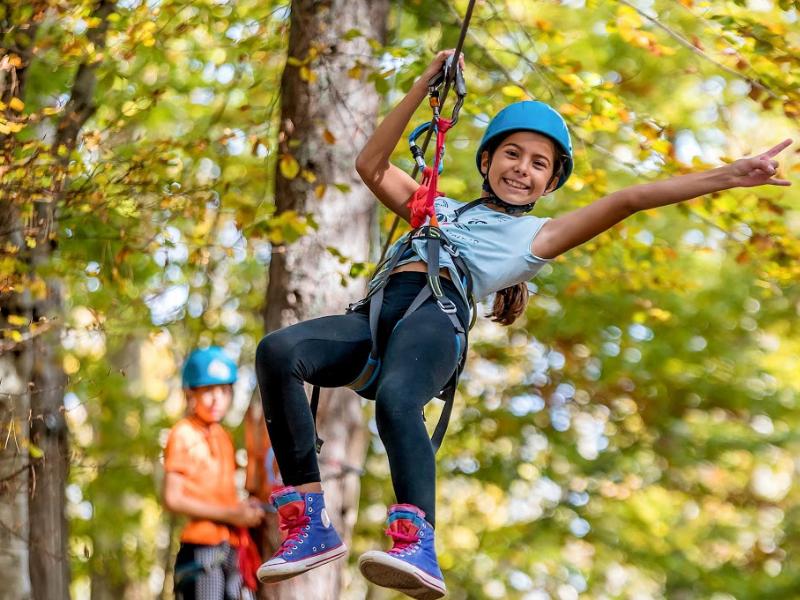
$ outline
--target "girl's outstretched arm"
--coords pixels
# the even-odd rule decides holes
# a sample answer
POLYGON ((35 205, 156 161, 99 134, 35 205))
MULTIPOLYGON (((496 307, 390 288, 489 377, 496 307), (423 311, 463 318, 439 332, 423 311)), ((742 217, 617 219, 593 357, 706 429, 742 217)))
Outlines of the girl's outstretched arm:
POLYGON ((417 80, 404 98, 386 117, 376 129, 359 154, 356 161, 356 170, 366 185, 385 206, 408 222, 411 214, 406 203, 419 184, 408 174, 390 162, 391 155, 415 111, 426 97, 428 80, 442 70, 445 60, 455 51, 446 50, 438 53, 428 68, 417 80))
POLYGON ((707 194, 737 187, 751 187, 763 185, 791 186, 788 180, 774 178, 779 163, 773 158, 793 142, 788 139, 756 157, 741 159, 721 167, 702 172, 689 174, 651 183, 632 186, 606 196, 588 205, 547 222, 532 243, 532 253, 543 258, 553 258, 595 237, 636 212, 677 203, 707 194))

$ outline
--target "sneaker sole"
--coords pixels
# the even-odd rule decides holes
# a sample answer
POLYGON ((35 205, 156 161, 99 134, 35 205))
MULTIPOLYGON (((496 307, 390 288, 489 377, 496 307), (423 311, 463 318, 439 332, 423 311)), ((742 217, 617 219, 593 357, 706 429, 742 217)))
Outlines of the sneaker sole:
POLYGON ((347 552, 347 548, 344 543, 337 547, 320 554, 315 555, 299 561, 286 563, 278 565, 268 565, 265 563, 260 566, 257 572, 257 578, 263 583, 274 583, 288 579, 333 561, 344 556, 347 552))
POLYGON ((418 600, 435 600, 444 596, 446 591, 444 584, 423 571, 401 560, 388 555, 383 552, 371 551, 362 555, 359 560, 359 568, 363 576, 369 581, 379 586, 394 589, 418 600))

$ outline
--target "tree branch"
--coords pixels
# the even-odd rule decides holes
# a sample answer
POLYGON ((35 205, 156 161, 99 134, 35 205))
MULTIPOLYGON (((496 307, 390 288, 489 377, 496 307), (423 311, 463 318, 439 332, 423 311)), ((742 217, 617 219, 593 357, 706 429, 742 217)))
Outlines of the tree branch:
POLYGON ((641 16, 646 19, 665 32, 671 37, 700 57, 714 65, 725 72, 737 78, 742 79, 747 82, 752 86, 762 90, 776 100, 780 100, 780 96, 758 81, 731 68, 719 62, 694 45, 688 40, 672 29, 655 18, 645 13, 627 0, 617 0, 622 4, 634 10, 641 16))

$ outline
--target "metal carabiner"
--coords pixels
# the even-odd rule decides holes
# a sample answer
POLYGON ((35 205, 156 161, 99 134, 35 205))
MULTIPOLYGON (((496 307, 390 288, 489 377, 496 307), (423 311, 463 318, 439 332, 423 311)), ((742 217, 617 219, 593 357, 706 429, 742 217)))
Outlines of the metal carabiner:
POLYGON ((431 105, 434 111, 435 116, 438 116, 440 108, 439 101, 439 90, 444 84, 452 79, 452 81, 457 98, 452 113, 451 120, 453 125, 458 121, 459 113, 464 101, 467 91, 463 70, 458 62, 453 67, 453 61, 454 55, 451 55, 445 62, 442 69, 435 75, 429 79, 428 85, 429 95, 431 98, 431 105))
MULTIPOLYGON (((430 129, 432 122, 426 122, 415 128, 408 137, 410 151, 415 162, 421 171, 426 165, 423 152, 419 145, 416 142, 419 137, 430 129)), ((445 147, 443 145, 440 163, 439 164, 438 173, 441 174, 443 170, 443 160, 445 153, 445 147)), ((434 134, 436 130, 434 127, 434 134)))

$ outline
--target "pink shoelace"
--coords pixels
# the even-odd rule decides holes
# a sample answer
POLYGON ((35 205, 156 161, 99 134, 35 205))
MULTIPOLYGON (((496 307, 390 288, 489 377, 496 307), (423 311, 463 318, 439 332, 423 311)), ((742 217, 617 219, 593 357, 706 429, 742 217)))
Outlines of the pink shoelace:
POLYGON ((418 535, 405 533, 405 532, 386 529, 385 533, 391 537, 393 541, 393 547, 389 550, 388 554, 398 554, 406 550, 419 541, 418 535))
POLYGON ((281 544, 278 553, 281 554, 292 549, 293 545, 299 541, 304 533, 304 527, 310 523, 310 517, 304 514, 299 516, 293 520, 287 520, 280 523, 279 528, 287 532, 287 536, 281 544))

